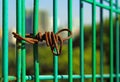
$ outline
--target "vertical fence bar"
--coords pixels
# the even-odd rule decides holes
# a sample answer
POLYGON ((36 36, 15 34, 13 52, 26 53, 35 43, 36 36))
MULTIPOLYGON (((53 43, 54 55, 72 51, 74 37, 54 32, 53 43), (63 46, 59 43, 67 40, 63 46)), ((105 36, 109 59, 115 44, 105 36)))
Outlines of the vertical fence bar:
MULTIPOLYGON (((56 33, 58 29, 58 0, 53 0, 53 29, 54 33, 56 33)), ((56 56, 54 56, 53 59, 54 73, 54 82, 58 82, 58 76, 57 78, 58 74, 58 57, 56 56)))
MULTIPOLYGON (((103 72, 104 60, 103 61, 104 57, 103 44, 103 8, 100 8, 100 68, 101 82, 105 81, 104 80, 103 76, 103 72)), ((100 0, 100 3, 103 4, 103 0, 100 0)))
MULTIPOLYGON (((16 60, 17 64, 16 62, 17 66, 16 64, 16 70, 17 82, 21 82, 21 42, 17 40, 16 45, 16 60)), ((21 8, 22 3, 21 0, 16 0, 16 17, 17 29, 16 29, 18 34, 21 35, 22 35, 22 14, 21 16, 22 13, 22 9, 21 11, 22 7, 21 8)))
MULTIPOLYGON (((119 26, 119 55, 120 53, 120 25, 119 26)), ((119 64, 120 64, 120 55, 119 57, 119 61, 116 62, 119 62, 118 66, 119 65, 118 69, 119 67, 119 75, 120 73, 120 65, 119 64)), ((118 14, 118 18, 119 24, 120 24, 120 17, 119 19, 120 14, 118 14)), ((119 76, 119 80, 120 82, 120 78, 119 76)))
POLYGON ((83 6, 83 2, 84 1, 80 0, 80 72, 81 78, 80 82, 84 82, 84 28, 83 17, 84 13, 83 10, 84 10, 83 6))
POLYGON ((110 0, 110 6, 111 8, 109 14, 110 12, 110 82, 113 82, 113 46, 114 48, 113 43, 113 7, 112 9, 113 5, 113 0, 110 0))
MULTIPOLYGON (((73 82, 72 73, 73 68, 72 67, 72 52, 73 54, 72 49, 72 39, 71 37, 68 41, 68 78, 69 82, 73 82)), ((69 30, 73 31, 72 30, 72 0, 68 0, 68 26, 69 30)), ((69 34, 68 33, 68 35, 69 35, 69 34)))
MULTIPOLYGON (((22 74, 21 79, 22 77, 22 82, 26 82, 26 77, 25 79, 26 75, 26 52, 25 45, 25 41, 22 41, 22 58, 21 56, 22 60, 21 62, 22 66, 22 74)), ((25 0, 22 0, 22 37, 26 38, 25 37, 25 0)))
MULTIPOLYGON (((119 20, 118 13, 116 13, 116 82, 119 82, 119 20)), ((116 0, 116 9, 118 9, 118 0, 116 0)))
POLYGON ((2 15, 3 17, 2 22, 3 20, 2 27, 2 72, 3 82, 8 82, 8 0, 2 0, 3 2, 2 6, 3 4, 2 8, 3 6, 2 11, 3 12, 2 15))
MULTIPOLYGON (((35 82, 39 82, 39 67, 38 54, 38 44, 34 44, 33 46, 34 60, 34 71, 35 75, 34 73, 35 77, 34 75, 35 79, 35 82)), ((38 24, 39 10, 39 0, 34 0, 34 9, 33 22, 33 31, 34 37, 38 32, 38 24)))
POLYGON ((96 0, 93 0, 92 9, 92 82, 96 82, 96 0))

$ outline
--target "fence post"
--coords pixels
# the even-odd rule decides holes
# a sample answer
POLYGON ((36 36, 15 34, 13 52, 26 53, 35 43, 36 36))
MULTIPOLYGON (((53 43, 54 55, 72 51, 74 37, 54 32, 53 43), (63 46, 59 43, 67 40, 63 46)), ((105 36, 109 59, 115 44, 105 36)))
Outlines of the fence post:
MULTIPOLYGON (((104 75, 103 69, 104 71, 103 65, 104 67, 104 59, 103 61, 104 57, 103 42, 103 35, 104 31, 103 26, 103 8, 100 8, 100 72, 101 78, 101 82, 104 82, 103 73, 104 75)), ((100 3, 103 4, 103 0, 100 0, 100 3)))
MULTIPOLYGON (((33 46, 33 50, 34 62, 34 74, 35 82, 40 82, 39 79, 39 64, 38 57, 39 59, 38 54, 38 44, 34 44, 33 46)), ((33 22, 33 31, 34 37, 38 32, 38 24, 39 10, 39 0, 34 0, 34 9, 33 22)))
MULTIPOLYGON (((21 82, 21 43, 22 42, 18 41, 16 43, 16 72, 17 82, 21 82)), ((21 8, 22 10, 21 4, 22 4, 21 0, 16 0, 16 24, 17 22, 16 26, 17 30, 16 28, 18 34, 21 35, 22 35, 22 16, 21 13, 22 15, 22 11, 21 8)))
POLYGON ((83 18, 84 20, 84 13, 83 0, 80 0, 80 72, 81 78, 80 82, 84 82, 84 25, 83 20, 84 22, 83 18))
POLYGON ((2 27, 2 74, 3 82, 8 82, 8 0, 2 0, 3 2, 3 7, 2 5, 3 9, 2 7, 3 12, 2 15, 3 17, 2 22, 3 20, 2 27))
MULTIPOLYGON (((119 82, 120 78, 119 80, 119 65, 120 67, 119 63, 120 65, 119 60, 119 56, 120 58, 119 53, 120 55, 119 50, 119 45, 120 47, 119 43, 119 39, 120 41, 119 34, 120 34, 119 31, 120 33, 119 25, 120 27, 119 23, 120 25, 119 20, 119 16, 117 12, 116 15, 116 82, 119 82)), ((114 0, 116 1, 116 9, 120 8, 119 7, 118 4, 118 0, 114 0)))
POLYGON ((92 9, 92 81, 95 82, 96 82, 96 0, 93 0, 92 9))
POLYGON ((110 18, 110 24, 109 22, 110 26, 110 82, 113 82, 113 46, 114 48, 113 41, 113 7, 112 9, 113 5, 113 0, 110 0, 110 11, 109 12, 110 16, 109 14, 110 18))
MULTIPOLYGON (((58 30, 58 0, 53 0, 53 30, 55 34, 58 30)), ((53 60, 54 72, 54 82, 58 82, 58 57, 57 56, 53 56, 53 60)))
MULTIPOLYGON (((72 48, 73 50, 72 45, 72 39, 71 37, 68 41, 68 75, 69 79, 68 77, 69 82, 73 82, 72 72, 73 74, 72 70, 73 72, 72 61, 72 53, 73 55, 72 48)), ((73 31, 72 30, 72 0, 68 0, 68 26, 69 30, 73 31)), ((68 33, 68 35, 69 35, 69 34, 68 33)))
MULTIPOLYGON (((21 73, 22 73, 21 76, 22 74, 21 78, 22 82, 26 82, 26 52, 25 45, 25 41, 22 41, 22 54, 21 59, 22 61, 21 62, 22 68, 21 73)), ((25 28, 26 30, 25 18, 26 20, 25 15, 25 10, 26 12, 25 5, 25 0, 22 0, 22 37, 26 38, 25 37, 26 32, 25 28)))

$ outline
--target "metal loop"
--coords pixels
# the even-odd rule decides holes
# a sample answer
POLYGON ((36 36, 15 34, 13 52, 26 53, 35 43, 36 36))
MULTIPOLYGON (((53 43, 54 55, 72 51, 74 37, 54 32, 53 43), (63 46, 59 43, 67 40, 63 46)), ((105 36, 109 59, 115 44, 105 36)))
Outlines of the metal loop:
POLYGON ((63 29, 59 30, 56 34, 57 35, 65 31, 69 31, 67 32, 71 34, 67 37, 65 38, 62 38, 63 41, 65 41, 72 37, 72 32, 68 29, 63 29))
POLYGON ((21 37, 20 35, 14 32, 12 33, 14 36, 16 38, 21 41, 22 40, 24 40, 28 42, 29 43, 34 44, 40 42, 38 41, 42 42, 44 39, 46 42, 46 44, 48 47, 49 45, 53 54, 58 56, 59 55, 61 54, 63 42, 69 39, 70 37, 71 39, 72 33, 69 29, 63 29, 59 31, 55 34, 52 32, 45 32, 45 34, 42 34, 40 31, 34 38, 33 34, 26 34, 26 38, 21 37), (59 34, 64 31, 68 31, 70 35, 68 37, 64 38, 62 38, 59 34), (58 43, 60 43, 60 47, 59 48, 58 43))

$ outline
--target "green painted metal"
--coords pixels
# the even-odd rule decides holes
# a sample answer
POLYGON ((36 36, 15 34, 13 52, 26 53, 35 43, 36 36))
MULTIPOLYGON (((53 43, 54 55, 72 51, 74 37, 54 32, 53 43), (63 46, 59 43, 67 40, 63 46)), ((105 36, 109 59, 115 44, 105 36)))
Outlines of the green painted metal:
MULTIPOLYGON (((42 81, 47 80, 53 80, 54 79, 54 75, 39 75, 38 79, 39 77, 39 80, 44 80, 42 81)), ((67 80, 69 76, 67 75, 58 75, 58 79, 61 80, 67 80)), ((30 81, 35 79, 34 76, 35 75, 29 75, 25 77, 27 81, 30 81)), ((17 80, 16 79, 16 77, 14 76, 8 76, 8 80, 11 81, 17 80)), ((92 75, 90 74, 85 74, 84 77, 86 79, 91 79, 92 77, 92 75)), ((73 78, 74 79, 81 79, 82 78, 81 75, 75 75, 74 73, 73 78)), ((110 77, 110 75, 109 74, 105 74, 103 75, 104 79, 109 79, 110 77)), ((101 78, 101 75, 100 74, 96 74, 96 78, 99 79, 101 78)), ((116 74, 113 74, 113 78, 116 78, 116 74)), ((120 74, 118 75, 119 77, 120 79, 120 74)), ((2 79, 1 77, 0 80, 2 79)))
MULTIPOLYGON (((118 77, 120 73, 119 72, 120 72, 120 69, 119 68, 120 68, 120 65, 119 65, 120 64, 120 55, 118 59, 119 61, 117 61, 118 63, 116 67, 117 67, 117 70, 116 71, 118 73, 118 77), (119 66, 119 67, 118 67, 119 66), (119 72, 118 71, 119 71, 119 72)), ((119 48, 118 49, 120 50, 120 42, 119 42, 119 48)), ((120 33, 119 33, 119 41, 120 41, 120 33)), ((119 32, 120 32, 120 28, 119 28, 119 32)), ((120 51, 119 51, 119 54, 120 54, 120 51)), ((119 78, 119 81, 120 81, 120 78, 119 78)), ((117 77, 117 74, 116 74, 117 77)))
MULTIPOLYGON (((34 72, 35 78, 35 82, 40 82, 38 76, 39 78, 39 67, 38 54, 38 44, 34 44, 33 46, 33 50, 34 62, 34 72)), ((33 21, 34 19, 33 24, 33 31, 34 37, 38 32, 38 25, 39 11, 39 0, 34 0, 34 10, 33 21)))
MULTIPOLYGON (((8 76, 8 0, 3 0, 3 21, 3 25, 2 32, 3 30, 2 37, 2 76, 0 79, 2 81, 6 82, 15 80, 18 82, 25 82, 28 80, 33 80, 36 82, 38 82, 42 80, 52 80, 55 82, 59 82, 57 81, 64 79, 69 81, 67 82, 73 82, 73 79, 78 79, 81 81, 79 82, 84 82, 86 78, 87 79, 92 79, 92 82, 96 82, 98 78, 102 82, 104 82, 104 79, 110 79, 110 82, 113 82, 115 77, 116 81, 117 82, 119 82, 120 75, 119 71, 120 73, 119 67, 120 69, 119 60, 120 56, 119 55, 119 50, 120 44, 119 46, 120 37, 119 30, 120 32, 119 22, 119 18, 120 10, 118 4, 118 0, 115 1, 115 2, 112 0, 104 0, 110 5, 103 4, 103 0, 100 0, 100 2, 99 2, 96 0, 81 0, 79 1, 80 9, 80 34, 79 32, 80 38, 80 73, 79 75, 73 74, 73 57, 72 38, 68 40, 68 75, 59 75, 58 72, 58 56, 53 56, 53 67, 54 71, 53 75, 40 75, 39 73, 38 48, 38 44, 34 44, 33 46, 34 66, 34 75, 26 75, 26 56, 25 41, 17 41, 16 44, 16 76, 8 76), (92 10, 92 74, 85 74, 84 69, 84 44, 84 3, 88 3, 91 4, 92 10), (104 47, 103 40, 104 42, 103 35, 104 31, 103 20, 103 9, 107 9, 109 12, 109 16, 110 22, 109 20, 110 32, 110 57, 110 73, 108 74, 104 74, 104 59, 103 61, 104 55, 104 47), (100 7, 100 74, 96 74, 96 28, 96 7, 100 7), (113 59, 114 57, 113 52, 115 45, 116 45, 116 51, 115 49, 116 55, 116 69, 113 69, 114 64, 113 63, 113 59), (116 38, 116 43, 114 46, 113 43, 113 31, 116 30, 116 33, 114 33, 116 38), (117 14, 116 15, 116 20, 115 22, 116 28, 112 28, 114 27, 113 17, 113 13, 117 14), (115 70, 115 74, 114 72, 115 70)), ((25 37, 26 32, 25 27, 26 29, 25 18, 25 0, 16 0, 16 21, 17 33, 23 37, 25 37)), ((34 36, 38 33, 38 26, 39 4, 39 0, 34 0, 33 28, 33 32, 34 36)), ((58 30, 58 0, 53 0, 53 30, 55 34, 58 30)), ((72 0, 68 0, 68 27, 72 32, 72 0)))
MULTIPOLYGON (((40 75, 39 78, 41 80, 53 80, 54 78, 54 76, 52 75, 40 75)), ((67 75, 58 75, 58 79, 68 79, 70 77, 67 75)), ((78 79, 82 78, 81 75, 75 75, 75 73, 72 77, 74 78, 72 79, 78 79)), ((92 75, 90 74, 85 74, 84 77, 86 79, 91 79, 92 77, 92 75)), ((34 80, 34 76, 33 76, 29 75, 31 76, 26 76, 26 80, 34 80)), ((110 78, 110 75, 109 74, 105 74, 102 76, 106 79, 110 78)), ((101 75, 97 74, 96 73, 96 78, 99 79, 101 78, 101 75)), ((113 74, 114 79, 116 76, 116 74, 113 74)), ((119 77, 120 79, 120 75, 119 73, 119 77)))
MULTIPOLYGON (((110 0, 104 0, 105 2, 110 3, 110 0)), ((113 6, 116 6, 116 3, 113 3, 113 6)))
POLYGON ((84 17, 83 19, 84 13, 83 2, 84 1, 80 0, 80 72, 81 78, 80 82, 84 82, 84 23, 83 25, 84 17))
MULTIPOLYGON (((73 54, 72 49, 73 51, 72 46, 72 39, 71 37, 68 41, 68 78, 69 76, 68 80, 69 82, 73 82, 73 76, 72 78, 73 71, 73 69, 72 62, 73 64, 72 59, 72 52, 73 54)), ((73 31, 72 30, 72 0, 68 0, 68 26, 69 30, 73 31)), ((69 34, 68 35, 69 37, 69 34)))
MULTIPOLYGON (((100 70, 101 78, 101 82, 104 82, 104 77, 103 76, 104 72, 103 69, 104 71, 103 65, 104 67, 104 59, 103 61, 104 56, 103 43, 103 35, 104 31, 103 26, 103 8, 100 8, 100 70)), ((103 0, 100 0, 101 5, 103 2, 103 0)))
POLYGON ((109 16, 110 20, 110 82, 113 82, 113 0, 111 0, 110 3, 111 10, 109 12, 110 16, 109 14, 110 18, 109 16))
POLYGON ((2 11, 3 9, 2 13, 3 11, 2 16, 3 16, 2 21, 3 21, 2 26, 3 27, 2 32, 3 30, 2 35, 2 72, 3 82, 8 82, 8 0, 2 0, 3 2, 2 11))
MULTIPOLYGON (((53 30, 55 34, 58 30, 58 0, 53 0, 53 30)), ((53 61, 54 75, 54 82, 58 82, 58 76, 57 78, 58 74, 58 57, 57 56, 53 56, 53 61)))
MULTIPOLYGON (((21 82, 21 56, 22 52, 21 47, 21 43, 22 42, 18 41, 16 43, 16 62, 17 66, 16 64, 16 70, 17 82, 21 82)), ((22 4, 21 0, 16 0, 16 22, 17 24, 16 25, 17 29, 16 30, 19 35, 22 35, 22 14, 21 16, 22 12, 22 4)))
MULTIPOLYGON (((120 33, 119 28, 119 16, 120 15, 116 14, 116 82, 119 82, 119 65, 120 67, 119 62, 119 39, 120 41, 119 35, 119 31, 120 33)), ((116 0, 116 9, 118 9, 118 0, 116 0)))
MULTIPOLYGON (((21 58, 22 62, 21 60, 22 70, 21 69, 22 73, 21 71, 22 74, 21 79, 22 77, 22 82, 26 82, 26 77, 25 79, 26 73, 26 52, 25 45, 25 41, 22 41, 22 54, 21 58)), ((26 26, 25 21, 25 0, 22 0, 22 37, 25 37, 26 32, 24 31, 26 31, 25 24, 26 26)))
MULTIPOLYGON (((105 9, 110 10, 112 8, 109 6, 107 6, 103 4, 101 4, 98 2, 96 2, 96 6, 101 7, 105 9)), ((92 0, 83 0, 88 3, 93 4, 94 1, 92 0)), ((113 12, 118 13, 120 14, 120 13, 119 9, 113 9, 113 12)))
POLYGON ((92 82, 96 82, 96 0, 94 0, 92 7, 92 74, 93 78, 92 76, 92 82))

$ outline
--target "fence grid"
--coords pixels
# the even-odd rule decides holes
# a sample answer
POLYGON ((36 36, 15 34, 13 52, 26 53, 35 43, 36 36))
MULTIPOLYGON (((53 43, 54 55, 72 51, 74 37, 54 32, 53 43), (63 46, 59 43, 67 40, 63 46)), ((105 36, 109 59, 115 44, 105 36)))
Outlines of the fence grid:
MULTIPOLYGON (((119 70, 120 66, 118 60, 119 62, 119 23, 120 21, 118 19, 120 12, 119 3, 118 5, 118 0, 115 0, 115 2, 112 0, 100 0, 100 2, 99 2, 96 0, 79 0, 80 14, 80 34, 79 32, 80 38, 80 63, 80 74, 78 75, 73 74, 73 59, 72 37, 68 42, 68 75, 59 75, 58 72, 58 56, 53 56, 53 62, 54 74, 52 75, 40 75, 39 73, 40 67, 39 69, 38 54, 38 44, 33 45, 34 69, 35 72, 34 75, 26 75, 26 52, 25 43, 24 41, 20 42, 17 41, 16 44, 16 60, 17 64, 16 69, 16 76, 12 76, 8 75, 8 70, 9 72, 8 65, 8 54, 9 56, 8 49, 8 0, 2 0, 2 9, 3 7, 2 16, 2 41, 2 76, 0 79, 6 82, 14 80, 17 80, 17 82, 25 82, 28 80, 33 80, 36 82, 40 82, 40 80, 54 80, 52 81, 57 82, 61 79, 66 79, 70 82, 73 82, 73 79, 78 79, 81 81, 79 82, 84 82, 85 80, 86 79, 91 78, 92 80, 92 82, 96 82, 96 79, 99 78, 101 82, 104 82, 104 78, 109 78, 111 82, 115 81, 114 80, 114 78, 116 78, 116 82, 119 82, 120 75, 119 70), (92 44, 92 74, 85 74, 84 71, 84 3, 88 3, 91 4, 92 8, 92 44), (109 25, 110 31, 109 29, 110 35, 110 40, 109 38, 110 44, 109 43, 110 46, 110 70, 109 74, 104 74, 103 70, 104 66, 103 61, 104 54, 103 35, 104 30, 103 27, 103 9, 105 9, 109 11, 109 25), (100 52, 100 74, 96 74, 96 7, 100 7, 100 52), (113 40, 113 13, 117 14, 116 15, 116 40, 116 51, 113 51, 114 47, 113 40), (114 69, 113 68, 113 60, 114 56, 113 53, 116 52, 116 74, 113 73, 114 69), (108 6, 106 5, 102 2, 106 2, 110 5, 108 6)), ((17 33, 23 37, 25 37, 25 12, 25 0, 16 0, 16 22, 17 28, 16 26, 17 32, 17 33)), ((34 37, 38 32, 38 21, 39 5, 39 1, 41 0, 34 0, 34 4, 33 25, 33 31, 34 37)), ((58 0, 53 0, 53 30, 55 34, 58 30, 58 0)), ((72 31, 72 0, 68 0, 68 29, 72 31)))

